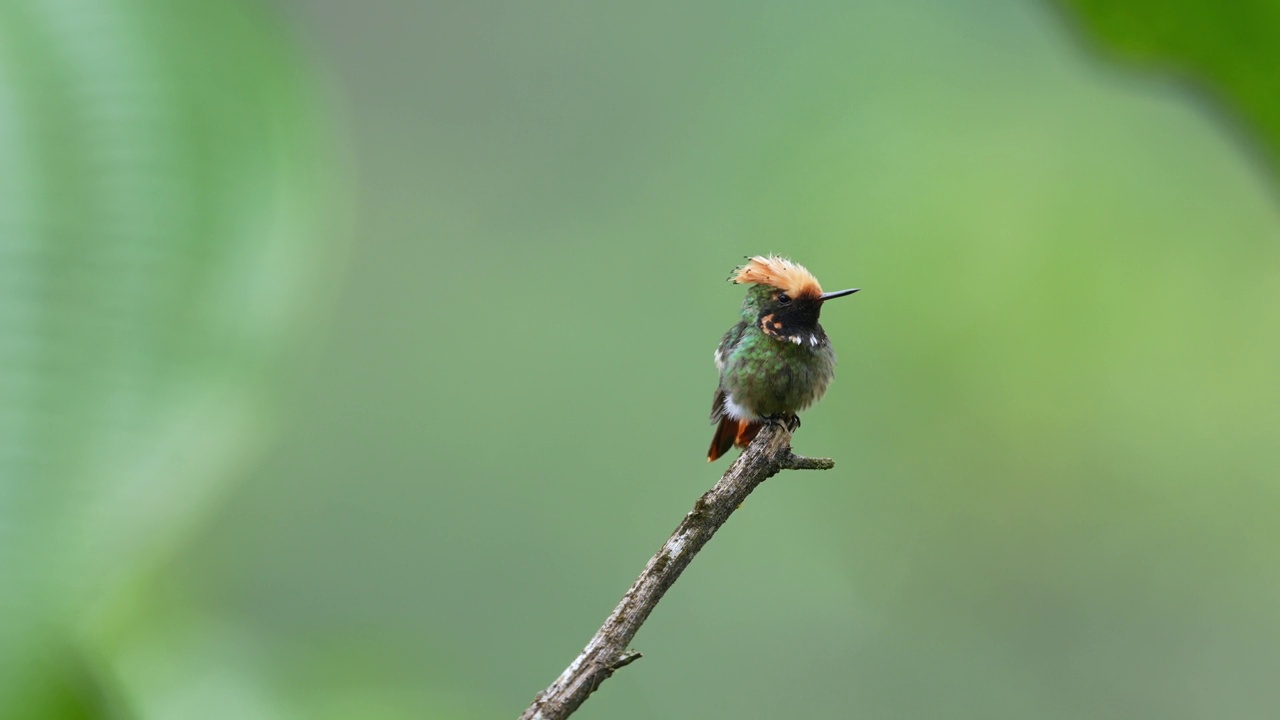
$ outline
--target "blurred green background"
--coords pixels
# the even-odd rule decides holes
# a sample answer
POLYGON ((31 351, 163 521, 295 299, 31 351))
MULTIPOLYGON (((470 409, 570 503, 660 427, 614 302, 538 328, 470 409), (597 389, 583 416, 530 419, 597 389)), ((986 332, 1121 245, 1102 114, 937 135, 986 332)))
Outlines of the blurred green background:
POLYGON ((0 5, 0 718, 512 718, 572 659, 692 502, 728 465, 704 463, 716 341, 736 317, 742 291, 722 281, 743 255, 779 251, 809 266, 827 286, 865 288, 823 317, 841 359, 836 383, 796 436, 797 452, 835 457, 834 472, 780 475, 756 492, 663 602, 634 642, 646 657, 615 676, 576 715, 583 718, 1271 718, 1280 715, 1280 398, 1279 11, 1269 1, 1233 4, 906 0, 894 3, 354 3, 342 1, 9 0, 0 5))

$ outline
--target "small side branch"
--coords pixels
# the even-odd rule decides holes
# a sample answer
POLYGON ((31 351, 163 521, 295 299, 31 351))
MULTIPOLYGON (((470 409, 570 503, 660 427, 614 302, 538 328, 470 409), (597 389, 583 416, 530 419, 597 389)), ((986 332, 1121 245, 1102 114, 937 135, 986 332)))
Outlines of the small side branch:
POLYGON ((793 454, 790 447, 791 431, 779 424, 764 427, 756 438, 713 487, 696 501, 693 508, 650 561, 614 610, 580 654, 550 686, 539 694, 521 716, 520 720, 561 720, 570 716, 615 671, 640 658, 640 653, 626 648, 659 601, 712 536, 759 485, 782 470, 817 470, 834 468, 834 461, 826 458, 809 458, 793 454))

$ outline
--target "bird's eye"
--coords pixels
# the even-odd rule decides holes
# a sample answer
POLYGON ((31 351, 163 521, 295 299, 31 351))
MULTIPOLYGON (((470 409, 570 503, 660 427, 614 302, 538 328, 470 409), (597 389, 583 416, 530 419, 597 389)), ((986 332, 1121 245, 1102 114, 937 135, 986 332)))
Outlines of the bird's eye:
POLYGON ((782 305, 788 304, 793 300, 790 296, 785 293, 780 293, 777 298, 777 302, 782 305))

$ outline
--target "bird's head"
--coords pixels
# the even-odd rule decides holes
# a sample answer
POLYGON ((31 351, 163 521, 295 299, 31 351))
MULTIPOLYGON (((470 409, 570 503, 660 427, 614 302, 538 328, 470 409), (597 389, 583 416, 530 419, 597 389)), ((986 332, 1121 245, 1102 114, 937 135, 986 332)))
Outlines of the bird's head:
POLYGON ((746 263, 738 268, 730 279, 733 283, 750 285, 742 309, 745 321, 756 325, 764 332, 774 338, 799 344, 817 345, 822 336, 818 322, 822 306, 825 301, 857 292, 857 288, 828 293, 824 293, 816 278, 806 268, 783 257, 772 255, 749 257, 746 263))

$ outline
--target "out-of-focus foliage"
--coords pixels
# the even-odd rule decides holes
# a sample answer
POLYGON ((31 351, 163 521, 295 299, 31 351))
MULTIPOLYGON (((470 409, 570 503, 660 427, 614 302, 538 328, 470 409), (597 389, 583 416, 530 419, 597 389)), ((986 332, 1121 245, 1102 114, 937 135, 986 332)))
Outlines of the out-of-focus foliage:
POLYGON ((261 411, 271 367, 313 305, 327 249, 316 207, 325 193, 328 150, 294 55, 253 2, 196 3, 132 0, 33 0, 0 3, 0 587, 0 717, 108 717, 134 705, 108 668, 115 628, 135 613, 137 583, 212 508, 270 427, 261 411))
POLYGON ((1210 91, 1213 98, 1228 105, 1233 114, 1241 113, 1261 137, 1274 171, 1280 171, 1280 61, 1280 4, 1272 0, 1240 0, 1236 2, 1216 2, 1212 0, 1127 0, 1120 2, 1108 0, 1062 0, 1080 19, 1099 44, 1130 60, 1188 77, 1210 91))

